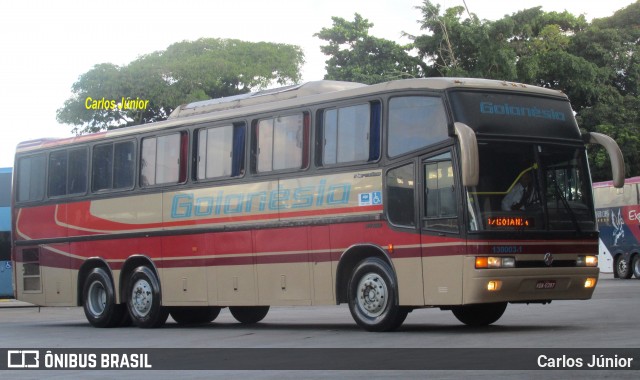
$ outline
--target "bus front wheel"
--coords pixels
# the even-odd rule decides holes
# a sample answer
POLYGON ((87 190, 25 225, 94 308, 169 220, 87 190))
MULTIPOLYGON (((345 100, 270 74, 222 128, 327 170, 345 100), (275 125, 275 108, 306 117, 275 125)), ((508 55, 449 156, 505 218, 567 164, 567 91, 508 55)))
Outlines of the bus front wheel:
POLYGON ((369 331, 391 331, 397 329, 403 323, 407 316, 409 308, 399 306, 397 296, 397 285, 391 268, 386 262, 378 258, 367 258, 358 264, 354 270, 348 287, 349 295, 349 306, 352 316, 358 325, 369 331))
POLYGON ((161 295, 159 282, 154 272, 146 266, 140 266, 134 270, 130 277, 127 285, 128 297, 127 306, 134 324, 142 328, 154 328, 161 327, 167 320, 169 313, 168 308, 161 306, 161 295))
POLYGON ((269 310, 270 306, 236 306, 234 307, 229 307, 229 310, 234 318, 239 322, 245 324, 254 324, 259 322, 265 318, 269 310))
POLYGON ((621 279, 627 279, 631 278, 632 274, 630 263, 621 255, 619 255, 615 263, 615 269, 617 277, 621 279))
POLYGON ((116 304, 114 287, 110 278, 104 269, 100 268, 94 268, 88 275, 83 287, 83 308, 87 319, 92 326, 102 328, 115 327, 125 325, 129 320, 128 312, 125 304, 116 304))
POLYGON ((497 321, 503 314, 507 306, 507 302, 501 303, 477 304, 471 305, 457 306, 452 309, 453 314, 459 321, 467 325, 476 327, 489 325, 497 321))

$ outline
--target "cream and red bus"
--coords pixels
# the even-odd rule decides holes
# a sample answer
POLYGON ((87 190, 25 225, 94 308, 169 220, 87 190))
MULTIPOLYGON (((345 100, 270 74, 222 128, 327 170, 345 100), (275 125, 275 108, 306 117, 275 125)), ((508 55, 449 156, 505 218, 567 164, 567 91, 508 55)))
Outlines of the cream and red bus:
POLYGON ((614 184, 621 187, 625 177, 621 153, 613 140, 601 134, 581 134, 566 96, 558 91, 493 80, 432 78, 395 81, 374 85, 323 81, 179 106, 166 121, 63 139, 45 139, 20 143, 16 152, 13 199, 13 253, 17 299, 44 306, 83 306, 88 321, 97 328, 134 324, 140 327, 161 327, 170 315, 179 324, 212 322, 225 306, 240 323, 256 323, 263 319, 271 306, 348 304, 355 322, 366 330, 381 331, 397 329, 412 309, 430 307, 450 310, 465 325, 488 325, 500 319, 508 303, 548 303, 554 300, 590 299, 598 279, 598 238, 585 143, 602 143, 612 157, 614 184), (526 199, 511 196, 527 181, 526 199), (515 199, 508 207, 500 206, 507 195, 515 199))

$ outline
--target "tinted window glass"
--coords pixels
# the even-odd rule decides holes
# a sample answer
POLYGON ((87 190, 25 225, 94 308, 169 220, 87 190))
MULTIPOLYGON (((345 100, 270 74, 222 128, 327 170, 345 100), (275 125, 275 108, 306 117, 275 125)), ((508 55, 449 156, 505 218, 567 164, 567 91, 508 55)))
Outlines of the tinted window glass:
POLYGON ((450 153, 446 153, 429 159, 425 165, 425 217, 426 215, 425 227, 437 229, 450 230, 457 230, 457 204, 455 194, 455 189, 454 173, 450 153))
POLYGON ((141 182, 142 186, 173 183, 178 183, 181 178, 181 133, 143 139, 142 143, 141 182))
POLYGON ((113 151, 113 144, 106 144, 104 145, 95 146, 93 150, 92 161, 92 191, 96 192, 97 191, 111 189, 112 187, 113 151))
POLYGON ((397 225, 410 226, 415 226, 415 217, 414 194, 415 189, 414 170, 414 164, 410 164, 388 171, 386 179, 387 187, 387 211, 390 222, 397 225))
POLYGON ((113 188, 116 189, 132 188, 134 183, 135 153, 135 146, 133 141, 127 141, 129 142, 116 143, 114 146, 114 166, 113 173, 114 171, 113 188))
POLYGON ((259 120, 256 125, 257 130, 254 135, 257 137, 257 164, 256 168, 257 172, 266 172, 274 170, 279 170, 301 168, 306 167, 305 159, 307 148, 308 124, 306 115, 300 114, 288 116, 280 116, 275 118, 259 120))
POLYGON ((330 110, 326 111, 324 121, 324 147, 323 164, 331 164, 358 161, 365 161, 369 159, 371 118, 370 104, 359 105, 330 110))
POLYGON ((68 156, 68 177, 67 188, 68 194, 82 194, 86 193, 87 187, 87 180, 88 162, 87 149, 85 148, 70 150, 68 156))
POLYGON ((203 129, 198 132, 197 171, 197 179, 205 179, 225 177, 233 177, 242 175, 244 171, 245 131, 245 127, 244 123, 237 123, 232 125, 203 129))
POLYGON ((431 97, 409 96, 411 97, 398 97, 390 99, 389 110, 388 155, 392 157, 428 146, 448 138, 446 113, 441 98, 431 97))
POLYGON ((45 184, 45 159, 44 154, 38 154, 40 155, 20 158, 18 162, 18 173, 17 177, 18 181, 18 189, 17 200, 20 202, 42 200, 44 196, 45 184))
POLYGON ((49 156, 48 188, 48 196, 59 196, 66 195, 67 173, 67 151, 57 151, 55 152, 51 152, 49 156))

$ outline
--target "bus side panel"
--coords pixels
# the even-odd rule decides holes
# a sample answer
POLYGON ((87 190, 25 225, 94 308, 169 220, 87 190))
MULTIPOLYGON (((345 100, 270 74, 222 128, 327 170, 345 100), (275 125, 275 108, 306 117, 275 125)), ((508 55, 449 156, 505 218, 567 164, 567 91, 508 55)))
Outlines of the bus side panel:
POLYGON ((163 304, 169 306, 206 305, 208 299, 207 272, 205 256, 211 251, 207 244, 205 233, 198 235, 182 235, 162 237, 162 265, 161 274, 162 298, 163 304))
POLYGON ((222 306, 241 305, 257 305, 257 283, 251 231, 239 231, 237 232, 227 232, 215 233, 208 236, 208 243, 210 247, 213 240, 213 259, 207 269, 209 304, 222 306))
POLYGON ((335 304, 335 271, 337 267, 332 265, 330 245, 330 230, 329 226, 314 226, 309 228, 310 255, 309 256, 311 269, 312 283, 312 304, 325 305, 335 304))
POLYGON ((259 304, 264 305, 311 305, 311 299, 308 236, 308 227, 254 230, 253 234, 256 256, 259 304))
POLYGON ((462 303, 463 291, 463 275, 461 269, 463 265, 466 248, 464 241, 437 241, 428 235, 423 235, 422 254, 422 261, 424 288, 424 301, 425 305, 456 305, 462 303))

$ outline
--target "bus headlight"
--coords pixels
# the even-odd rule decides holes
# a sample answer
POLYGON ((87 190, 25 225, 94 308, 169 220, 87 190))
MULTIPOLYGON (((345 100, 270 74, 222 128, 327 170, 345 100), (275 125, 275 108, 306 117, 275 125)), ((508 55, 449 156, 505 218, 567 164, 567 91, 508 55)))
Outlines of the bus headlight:
POLYGON ((483 269, 492 268, 490 269, 499 268, 515 268, 515 257, 475 257, 475 269, 483 269))
POLYGON ((587 255, 589 256, 578 256, 577 260, 576 261, 576 266, 581 267, 597 267, 598 263, 598 258, 597 256, 593 256, 587 255))

